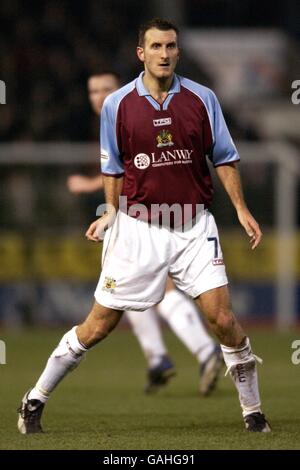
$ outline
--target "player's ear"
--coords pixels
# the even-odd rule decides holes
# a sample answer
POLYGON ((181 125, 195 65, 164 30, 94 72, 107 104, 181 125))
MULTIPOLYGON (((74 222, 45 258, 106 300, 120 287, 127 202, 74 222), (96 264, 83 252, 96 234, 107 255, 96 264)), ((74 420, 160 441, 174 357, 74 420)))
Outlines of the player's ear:
POLYGON ((144 62, 145 58, 144 60, 144 48, 140 46, 138 46, 136 50, 137 54, 138 57, 140 61, 144 62))

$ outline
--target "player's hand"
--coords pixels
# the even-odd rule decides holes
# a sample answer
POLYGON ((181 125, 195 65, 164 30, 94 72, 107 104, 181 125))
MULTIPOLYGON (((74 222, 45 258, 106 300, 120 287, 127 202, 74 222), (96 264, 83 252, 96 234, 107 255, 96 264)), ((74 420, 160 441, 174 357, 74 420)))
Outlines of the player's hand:
POLYGON ((262 237, 262 233, 258 223, 256 221, 247 208, 242 208, 244 209, 237 210, 238 217, 241 224, 250 238, 250 244, 253 251, 256 247, 257 247, 260 242, 262 237))
POLYGON ((113 216, 107 213, 104 214, 104 215, 92 223, 89 227, 85 235, 88 240, 91 241, 95 242, 99 242, 103 241, 105 234, 106 230, 112 225, 113 221, 113 216))
POLYGON ((89 193, 94 191, 94 186, 91 178, 81 175, 77 174, 79 175, 74 174, 76 175, 72 175, 67 178, 67 186, 70 192, 77 194, 84 193, 89 193))

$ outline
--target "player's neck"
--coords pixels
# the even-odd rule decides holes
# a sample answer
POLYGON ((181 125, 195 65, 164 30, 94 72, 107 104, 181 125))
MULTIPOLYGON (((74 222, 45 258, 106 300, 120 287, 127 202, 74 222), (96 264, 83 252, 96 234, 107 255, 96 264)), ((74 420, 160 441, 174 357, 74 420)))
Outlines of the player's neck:
POLYGON ((168 92, 171 87, 174 77, 174 73, 171 77, 160 79, 156 78, 149 74, 150 73, 145 72, 143 76, 143 81, 144 85, 151 95, 157 102, 162 104, 163 102, 166 98, 168 94, 168 92))

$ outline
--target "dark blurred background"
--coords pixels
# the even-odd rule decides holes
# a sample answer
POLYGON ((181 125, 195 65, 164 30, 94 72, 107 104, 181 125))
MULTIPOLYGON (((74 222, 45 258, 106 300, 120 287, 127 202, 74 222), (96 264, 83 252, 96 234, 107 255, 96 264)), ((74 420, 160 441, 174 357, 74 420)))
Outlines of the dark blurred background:
POLYGON ((177 22, 181 30, 180 43, 183 55, 177 72, 214 89, 220 99, 228 125, 241 153, 241 168, 247 201, 265 231, 265 242, 255 255, 251 253, 236 220, 235 214, 222 190, 217 186, 213 209, 222 235, 225 257, 231 279, 236 310, 248 320, 274 322, 281 326, 294 324, 300 309, 299 209, 298 204, 299 182, 300 106, 292 103, 292 82, 300 78, 300 2, 295 0, 278 1, 226 0, 146 0, 142 2, 134 0, 39 1, 1 0, 0 7, 0 78, 6 85, 6 104, 0 105, 0 169, 1 173, 0 202, 0 320, 4 325, 69 322, 82 317, 89 306, 99 270, 100 249, 87 244, 82 236, 87 225, 93 220, 97 205, 103 200, 102 194, 75 196, 69 193, 65 183, 68 175, 75 172, 92 174, 98 171, 97 144, 99 123, 89 106, 86 88, 87 76, 97 71, 112 69, 119 73, 124 83, 133 79, 142 70, 135 53, 138 24, 157 15, 177 22))
MULTIPOLYGON (((230 0, 143 1, 142 6, 140 1, 99 0, 76 1, 66 0, 43 2, 38 1, 2 0, 0 7, 0 63, 1 79, 7 83, 7 106, 1 110, 0 139, 6 141, 18 141, 31 140, 40 141, 59 140, 86 141, 95 138, 92 114, 86 98, 85 82, 90 73, 103 69, 115 69, 125 82, 132 80, 141 69, 135 54, 138 27, 140 23, 156 15, 177 19, 182 28, 208 29, 217 33, 219 29, 230 31, 246 28, 250 31, 254 28, 271 28, 282 32, 295 46, 289 52, 291 56, 287 65, 296 75, 299 71, 299 52, 297 55, 297 43, 300 39, 300 9, 298 0, 276 1, 272 2, 247 0, 241 2, 230 0)), ((180 67, 197 80, 198 76, 208 85, 213 86, 214 78, 207 70, 191 72, 189 64, 180 67)), ((289 83, 278 83, 280 92, 290 93, 289 83)))

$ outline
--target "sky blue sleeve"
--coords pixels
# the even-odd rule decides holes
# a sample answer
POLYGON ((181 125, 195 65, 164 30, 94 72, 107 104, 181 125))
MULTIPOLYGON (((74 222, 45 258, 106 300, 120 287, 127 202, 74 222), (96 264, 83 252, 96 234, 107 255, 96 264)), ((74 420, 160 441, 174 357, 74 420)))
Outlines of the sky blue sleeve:
POLYGON ((212 151, 210 158, 215 166, 216 166, 239 160, 240 158, 234 143, 230 134, 227 127, 219 102, 216 96, 212 93, 213 100, 211 110, 213 115, 212 118, 213 137, 214 141, 212 151))
POLYGON ((117 142, 116 128, 117 110, 116 100, 106 99, 101 112, 100 132, 101 170, 104 175, 118 176, 124 173, 124 166, 120 157, 120 153, 117 142))

